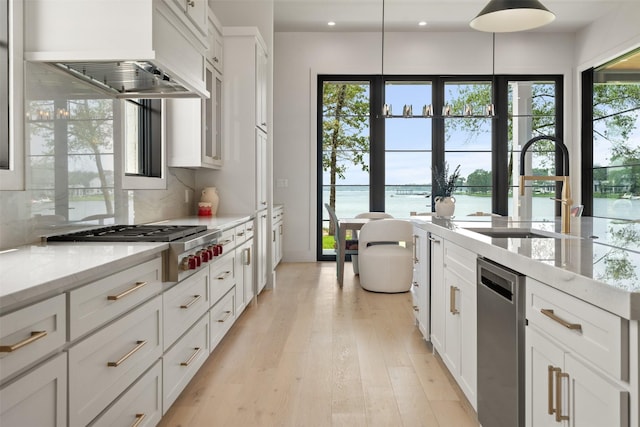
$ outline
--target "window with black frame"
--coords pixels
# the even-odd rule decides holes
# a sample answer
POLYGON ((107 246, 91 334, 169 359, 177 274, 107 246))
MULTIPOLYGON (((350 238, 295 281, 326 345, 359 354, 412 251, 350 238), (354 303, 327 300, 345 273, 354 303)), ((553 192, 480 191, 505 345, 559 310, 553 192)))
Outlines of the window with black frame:
POLYGON ((589 135, 584 135, 592 152, 592 181, 585 184, 585 195, 591 194, 590 200, 592 204, 589 208, 593 216, 620 219, 640 219, 640 48, 607 63, 587 72, 592 80, 590 99, 591 105, 591 131, 589 135))
POLYGON ((162 176, 162 153, 161 146, 162 142, 161 127, 161 99, 130 99, 125 102, 125 138, 124 142, 125 152, 125 175, 157 178, 162 176))

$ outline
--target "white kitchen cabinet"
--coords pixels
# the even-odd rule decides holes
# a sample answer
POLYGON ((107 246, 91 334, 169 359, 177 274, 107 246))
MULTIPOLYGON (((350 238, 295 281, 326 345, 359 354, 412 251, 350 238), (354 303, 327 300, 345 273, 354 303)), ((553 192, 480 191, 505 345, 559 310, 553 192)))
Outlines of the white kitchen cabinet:
POLYGON ((284 218, 284 210, 283 206, 278 206, 273 208, 271 225, 272 235, 272 246, 271 250, 272 256, 272 268, 275 269, 282 259, 283 255, 283 249, 282 242, 283 244, 284 218))
POLYGON ((238 249, 238 260, 240 264, 242 281, 238 280, 237 283, 237 288, 243 287, 242 291, 237 290, 236 295, 242 295, 242 301, 236 301, 238 315, 249 305, 256 293, 254 285, 254 262, 253 258, 254 250, 254 239, 252 238, 241 245, 238 249))
POLYGON ((430 306, 431 316, 431 329, 430 333, 431 341, 435 350, 441 355, 444 353, 445 331, 446 301, 444 274, 444 242, 443 238, 430 232, 429 236, 430 252, 430 276, 431 280, 430 284, 431 296, 430 306))
POLYGON ((65 295, 60 295, 13 312, 0 317, 0 372, 0 381, 4 381, 47 355, 52 353, 63 346, 66 340, 66 311, 65 295))
POLYGON ((217 303, 216 302, 209 312, 210 332, 209 344, 211 353, 213 351, 236 320, 235 301, 235 289, 231 288, 217 303))
POLYGON ((266 286, 268 279, 268 242, 267 237, 268 217, 267 210, 258 211, 257 217, 256 240, 257 273, 256 278, 256 294, 259 294, 266 286))
POLYGON ((134 385, 119 397, 91 426, 92 427, 130 426, 141 427, 149 427, 156 426, 162 417, 162 363, 158 360, 143 376, 136 381, 134 385))
POLYGON ((69 348, 69 366, 74 368, 69 374, 69 421, 71 426, 86 425, 91 421, 153 364, 162 354, 162 296, 156 297, 83 340, 69 348))
POLYGON ((155 295, 159 294, 162 289, 162 259, 159 257, 116 273, 73 290, 69 294, 69 330, 70 340, 74 340, 125 313, 155 295))
POLYGON ((0 390, 0 426, 5 427, 25 427, 29 426, 48 427, 67 427, 67 353, 62 353, 39 365, 17 380, 4 386, 0 390))
POLYGON ((223 73, 224 62, 224 41, 222 31, 222 26, 212 10, 209 10, 209 50, 208 59, 213 65, 215 69, 221 73, 223 73))
POLYGON ((268 67, 267 69, 268 59, 268 55, 265 47, 263 43, 256 43, 255 47, 256 61, 256 127, 267 133, 268 129, 267 120, 268 107, 267 98, 268 67))
POLYGON ((267 174, 267 135, 259 129, 256 129, 255 133, 256 153, 256 161, 255 165, 256 175, 256 180, 255 184, 256 188, 256 210, 266 209, 268 206, 267 181, 268 183, 267 174))
POLYGON ((211 304, 209 296, 210 296, 209 269, 204 269, 200 270, 193 275, 182 281, 168 290, 163 295, 163 315, 164 319, 163 332, 164 349, 165 351, 195 322, 209 309, 211 304))
POLYGON ((430 263, 428 232, 422 228, 414 226, 413 259, 413 275, 412 292, 414 313, 416 324, 426 340, 429 340, 429 305, 430 297, 429 282, 429 261, 430 263))
POLYGON ((163 382, 163 414, 167 411, 209 356, 210 351, 209 346, 209 315, 205 314, 202 318, 195 323, 187 333, 183 336, 162 356, 163 382))
POLYGON ((164 0, 169 3, 176 6, 179 11, 179 15, 178 16, 186 18, 186 22, 201 34, 206 36, 208 29, 208 4, 207 0, 164 0))
POLYGON ((630 386, 626 379, 628 375, 628 357, 624 356, 627 346, 626 341, 628 337, 623 320, 596 307, 563 293, 537 281, 527 278, 527 315, 525 372, 526 425, 530 427, 561 426, 581 426, 589 427, 612 426, 626 427, 630 425, 630 386), (625 332, 620 334, 620 323, 625 332))
POLYGON ((476 254, 439 237, 431 235, 431 307, 432 313, 431 336, 434 347, 471 404, 475 409, 477 404, 477 352, 476 261, 476 254))
POLYGON ((205 72, 206 87, 211 96, 206 99, 167 99, 165 113, 166 121, 167 165, 171 167, 198 168, 209 168, 216 169, 222 167, 223 163, 222 134, 222 90, 223 84, 221 75, 207 60, 205 72))

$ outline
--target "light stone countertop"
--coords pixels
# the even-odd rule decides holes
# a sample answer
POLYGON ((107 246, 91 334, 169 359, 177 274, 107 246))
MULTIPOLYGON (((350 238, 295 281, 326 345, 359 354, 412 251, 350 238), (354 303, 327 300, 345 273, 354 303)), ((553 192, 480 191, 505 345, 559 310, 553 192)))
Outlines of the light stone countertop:
POLYGON ((640 320, 640 223, 633 221, 620 221, 585 217, 572 219, 570 235, 560 239, 559 221, 523 221, 516 219, 481 217, 448 220, 434 217, 410 217, 418 226, 496 262, 629 320, 640 320), (487 228, 491 229, 520 228, 539 230, 549 233, 557 233, 558 238, 502 238, 490 237, 471 231, 466 228, 487 228))
MULTIPOLYGON (((0 252, 0 315, 43 299, 60 294, 74 287, 151 259, 169 248, 169 242, 119 242, 99 243, 77 242, 50 242, 46 243, 26 245, 0 252)), ((227 229, 253 219, 253 215, 238 215, 211 217, 190 217, 173 219, 156 223, 179 225, 205 225, 210 229, 227 229)), ((98 228, 94 225, 89 228, 98 228)))

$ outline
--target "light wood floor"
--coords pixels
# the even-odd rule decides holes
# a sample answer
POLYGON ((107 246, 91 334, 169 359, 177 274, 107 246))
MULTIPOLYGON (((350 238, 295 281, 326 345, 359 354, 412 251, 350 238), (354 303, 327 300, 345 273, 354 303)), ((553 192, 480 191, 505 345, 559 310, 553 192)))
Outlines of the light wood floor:
POLYGON ((206 426, 387 426, 474 427, 478 425, 472 409, 460 396, 440 361, 432 354, 431 347, 422 338, 413 321, 411 294, 375 294, 363 290, 347 264, 343 289, 335 281, 335 262, 320 263, 283 263, 277 268, 277 289, 263 291, 258 300, 243 313, 192 381, 164 417, 160 425, 189 427, 206 426))

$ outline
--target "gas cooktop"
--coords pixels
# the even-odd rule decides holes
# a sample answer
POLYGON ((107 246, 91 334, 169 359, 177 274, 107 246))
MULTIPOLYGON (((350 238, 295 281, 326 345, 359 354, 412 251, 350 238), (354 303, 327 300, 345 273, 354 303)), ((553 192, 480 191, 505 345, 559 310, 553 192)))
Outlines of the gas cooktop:
POLYGON ((207 230, 207 226, 185 225, 115 225, 104 227, 65 234, 50 236, 47 237, 47 241, 104 242, 170 242, 190 237, 195 237, 199 234, 207 230))

